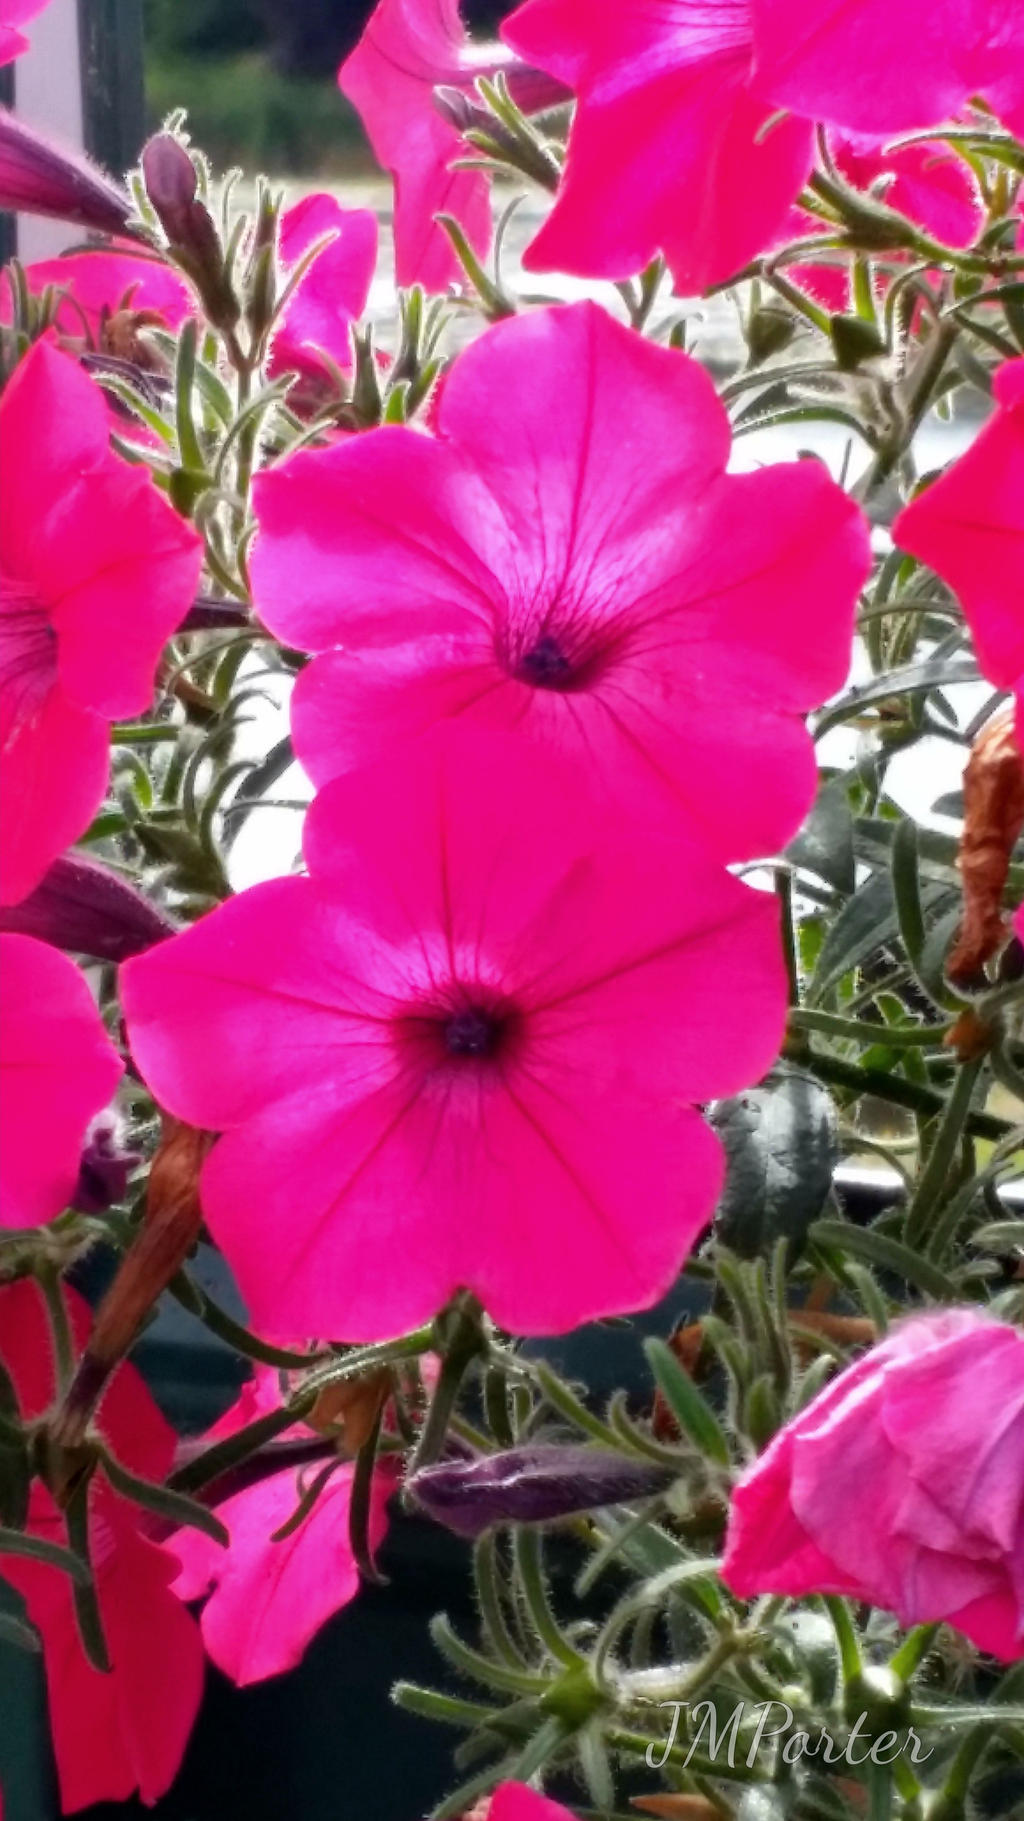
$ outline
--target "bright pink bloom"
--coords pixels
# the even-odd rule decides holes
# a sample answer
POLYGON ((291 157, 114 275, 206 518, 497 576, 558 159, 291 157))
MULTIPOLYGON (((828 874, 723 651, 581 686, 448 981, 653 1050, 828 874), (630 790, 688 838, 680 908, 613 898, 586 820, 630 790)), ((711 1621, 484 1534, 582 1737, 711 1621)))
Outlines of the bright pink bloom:
MULTIPOLYGON (((25 275, 30 294, 39 295, 50 284, 68 293, 58 307, 55 322, 60 334, 74 340, 87 339, 94 348, 118 353, 117 347, 110 345, 109 320, 123 310, 154 312, 168 329, 178 328, 193 307, 191 292, 182 278, 161 261, 141 256, 126 244, 105 249, 68 255, 27 265, 25 275)), ((0 321, 11 320, 11 288, 5 271, 0 274, 0 321)))
POLYGON ((49 0, 0 0, 0 65, 7 64, 25 52, 29 47, 29 41, 19 29, 38 15, 49 4, 49 0))
POLYGON ((0 432, 5 452, 0 514, 0 793, 5 804, 0 849, 0 902, 17 902, 39 883, 51 862, 85 830, 104 796, 108 772, 108 724, 115 718, 140 714, 151 702, 156 664, 164 644, 186 615, 198 580, 203 545, 194 530, 175 514, 144 471, 121 460, 109 450, 107 410, 101 392, 70 357, 40 341, 21 363, 0 401, 0 432))
POLYGON ((519 740, 452 726, 319 793, 305 821, 309 875, 261 884, 122 969, 123 1000, 135 1058, 162 1104, 191 1122, 225 1133, 204 1165, 202 1203, 260 1330, 371 1339, 396 1334, 431 1316, 462 1285, 478 1294, 499 1323, 522 1333, 561 1332, 595 1316, 649 1305, 667 1288, 713 1206, 722 1179, 719 1145, 691 1106, 758 1077, 777 1053, 785 996, 774 904, 715 866, 704 852, 597 815, 584 775, 519 740))
POLYGON ((491 329, 460 357, 445 383, 436 414, 437 437, 391 427, 292 460, 257 480, 256 503, 262 529, 251 558, 255 599, 264 622, 287 642, 324 654, 302 673, 292 702, 296 750, 318 784, 446 718, 468 718, 580 756, 618 802, 692 819, 727 860, 774 851, 792 836, 813 798, 817 771, 802 716, 842 685, 849 664, 855 596, 870 567, 864 519, 818 463, 807 461, 728 477, 729 425, 709 377, 694 361, 639 338, 592 304, 532 312, 491 329))
POLYGON ((84 977, 72 961, 44 943, 24 935, 2 934, 0 938, 0 988, 3 992, 0 1025, 0 1081, 4 1117, 0 1139, 0 1227, 34 1226, 50 1219, 67 1207, 77 1180, 83 1139, 92 1116, 108 1105, 124 1067, 108 1037, 84 977))
MULTIPOLYGON (((308 1481, 326 1465, 325 1457, 301 1468, 287 1465, 219 1501, 213 1509, 231 1534, 226 1550, 195 1529, 178 1531, 169 1544, 182 1566, 174 1589, 183 1601, 207 1598, 199 1622, 210 1659, 238 1686, 247 1686, 295 1667, 322 1624, 358 1595, 361 1577, 349 1544, 349 1508, 355 1464, 340 1463, 301 1526, 288 1537, 273 1542, 272 1535, 293 1516, 308 1481)), ((258 1417, 281 1408, 279 1373, 260 1366, 234 1405, 208 1432, 208 1442, 236 1432, 258 1417)), ((396 1486, 392 1471, 380 1468, 371 1487, 369 1542, 376 1552, 387 1531, 387 1503, 396 1486)), ((314 1432, 297 1425, 280 1439, 315 1440, 314 1432)))
POLYGON ((891 1609, 905 1626, 947 1620, 981 1648, 1009 1661, 1024 1656, 1024 1334, 970 1309, 946 1309, 909 1319, 838 1377, 779 1432, 734 1489, 722 1571, 727 1585, 742 1598, 766 1592, 798 1596, 813 1592, 841 1594, 891 1609))
POLYGON ((813 136, 810 122, 789 118, 764 131, 773 110, 753 94, 750 84, 752 47, 750 0, 669 0, 656 6, 626 6, 619 0, 528 0, 502 27, 505 38, 526 60, 565 82, 578 96, 565 174, 552 212, 523 259, 531 271, 557 270, 622 280, 644 267, 657 252, 664 252, 680 292, 698 293, 727 278, 775 242, 812 166, 813 136))
POLYGON ((453 161, 466 156, 468 147, 434 100, 437 86, 455 88, 472 98, 476 78, 503 71, 519 104, 525 108, 552 104, 560 93, 521 66, 511 52, 501 44, 472 45, 466 34, 459 15, 459 0, 380 0, 357 46, 339 72, 339 86, 358 111, 379 163, 393 174, 395 185, 394 229, 397 283, 403 287, 418 283, 430 291, 441 291, 464 276, 445 233, 434 222, 440 212, 456 217, 477 253, 486 254, 491 234, 490 182, 483 170, 452 170, 453 161))
POLYGON ((1018 130, 1024 120, 1024 55, 1019 0, 908 0, 899 12, 901 54, 894 54, 893 13, 886 0, 819 0, 811 7, 803 0, 753 0, 756 87, 769 102, 817 120, 858 131, 884 134, 929 127, 953 118, 973 95, 982 94, 1011 129, 1018 130))
POLYGON ((573 1821, 571 1812, 558 1803, 551 1800, 519 1783, 503 1783, 494 1793, 487 1811, 487 1821, 573 1821))
MULTIPOLYGON (((894 152, 885 152, 879 140, 866 135, 829 135, 830 148, 839 173, 856 188, 865 192, 883 176, 891 179, 884 192, 884 200, 950 247, 967 247, 973 243, 985 220, 978 189, 964 160, 940 143, 907 146, 894 152)), ((789 268, 790 275, 833 311, 849 309, 849 257, 836 264, 821 263, 789 268)), ((821 220, 800 209, 794 210, 782 239, 787 241, 803 234, 822 232, 821 220)))
MULTIPOLYGON (((26 1599, 28 1616, 41 1634, 62 1808, 67 1814, 101 1800, 126 1800, 137 1788, 145 1801, 153 1802, 167 1789, 177 1770, 199 1705, 203 1673, 200 1632, 170 1588, 176 1567, 172 1554, 145 1536, 139 1509, 120 1498, 97 1473, 90 1485, 89 1510, 92 1562, 103 1627, 112 1667, 110 1675, 92 1669, 79 1643, 68 1577, 59 1569, 4 1554, 2 1574, 26 1599)), ((54 1398, 52 1347, 43 1298, 34 1282, 26 1279, 0 1287, 0 1350, 26 1420, 41 1415, 54 1398)), ((163 1482, 173 1463, 176 1439, 132 1365, 121 1365, 102 1399, 98 1425, 111 1450, 135 1475, 163 1482)), ((54 1499, 39 1480, 31 1491, 28 1531, 52 1542, 66 1544, 66 1528, 54 1499)), ((92 1321, 86 1306, 73 1290, 64 1291, 76 1339, 84 1343, 92 1321)))
POLYGON ((998 688, 1024 690, 1024 595, 1020 584, 1024 569, 1024 358, 1007 363, 994 376, 996 411, 966 452, 955 460, 940 479, 920 493, 897 517, 892 532, 898 545, 934 568, 957 594, 969 622, 982 670, 998 688))
POLYGON ((329 194, 315 192, 282 213, 280 239, 283 284, 291 270, 317 241, 332 236, 304 274, 286 307, 274 335, 270 371, 274 373, 292 369, 321 382, 327 372, 316 351, 321 348, 343 372, 352 367, 351 328, 365 310, 377 256, 377 218, 371 210, 345 210, 329 194))

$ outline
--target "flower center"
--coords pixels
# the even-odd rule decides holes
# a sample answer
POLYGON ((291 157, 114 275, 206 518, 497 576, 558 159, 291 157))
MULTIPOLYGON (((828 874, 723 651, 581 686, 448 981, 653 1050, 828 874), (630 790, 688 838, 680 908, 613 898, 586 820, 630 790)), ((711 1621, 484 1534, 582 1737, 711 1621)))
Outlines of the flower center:
POLYGON ((0 574, 0 739, 6 744, 34 719, 57 678, 57 638, 45 610, 19 581, 0 574))
POLYGON ((448 1054, 454 1057, 486 1058, 495 1055, 501 1036, 501 1023, 497 1017, 478 1007, 466 1007, 448 1017, 443 1026, 443 1040, 448 1054))
POLYGON ((559 690, 569 687, 573 677, 573 666, 554 636, 550 634, 543 634, 531 649, 521 657, 519 665, 519 679, 536 687, 559 690))

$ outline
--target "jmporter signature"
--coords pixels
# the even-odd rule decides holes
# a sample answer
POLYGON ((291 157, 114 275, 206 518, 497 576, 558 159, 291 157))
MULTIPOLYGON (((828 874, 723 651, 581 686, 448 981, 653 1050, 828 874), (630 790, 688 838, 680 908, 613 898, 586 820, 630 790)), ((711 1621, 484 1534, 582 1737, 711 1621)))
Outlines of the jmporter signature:
POLYGON ((663 1768, 676 1742, 682 1713, 687 1712, 698 1728, 690 1741, 683 1768, 687 1767, 707 1734, 704 1754, 713 1761, 736 1769, 740 1731, 756 1720, 745 1757, 739 1760, 751 1769, 764 1742, 785 1737, 780 1756, 785 1763, 794 1764, 805 1758, 818 1758, 825 1764, 844 1763, 851 1766, 892 1764, 899 1756, 907 1756, 912 1763, 921 1763, 934 1754, 922 1748, 922 1741, 913 1728, 884 1731, 869 1738, 864 1736, 870 1720, 867 1714, 858 1715, 841 1742, 822 1727, 813 1734, 794 1727, 794 1711, 783 1701, 737 1704, 719 1731, 719 1715, 710 1700, 693 1705, 669 1701, 658 1704, 673 1713, 669 1735, 663 1748, 649 1743, 645 1755, 649 1769, 663 1768))

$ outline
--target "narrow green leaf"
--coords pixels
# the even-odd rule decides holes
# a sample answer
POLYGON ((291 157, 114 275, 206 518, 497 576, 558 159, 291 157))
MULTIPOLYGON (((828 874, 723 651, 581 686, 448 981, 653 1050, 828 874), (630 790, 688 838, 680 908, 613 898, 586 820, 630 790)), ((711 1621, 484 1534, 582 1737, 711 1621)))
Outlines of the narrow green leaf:
POLYGON ((961 1294, 951 1279, 935 1265, 896 1240, 872 1227, 863 1228, 844 1221, 827 1219, 816 1222, 811 1229, 810 1237, 821 1246, 852 1254, 915 1285, 918 1289, 942 1302, 956 1302, 961 1294))
POLYGON ((205 474, 205 461, 196 430, 193 415, 193 392, 195 380, 199 327, 196 318, 188 317, 182 327, 178 342, 175 380, 176 426, 180 464, 181 468, 204 476, 204 483, 209 484, 205 474))
POLYGON ((83 1650, 93 1668, 102 1673, 109 1673, 111 1667, 96 1590, 91 1569, 88 1498, 90 1479, 84 1476, 66 1505, 65 1516, 68 1538, 72 1553, 86 1569, 85 1578, 73 1578, 71 1584, 76 1623, 83 1650))
POLYGON ((916 825, 910 817, 904 817, 896 826, 891 847, 891 878, 900 934, 907 957, 916 968, 925 941, 925 924, 922 906, 918 866, 918 833, 916 825))
POLYGON ((727 1467, 731 1459, 728 1441, 720 1424, 693 1381, 680 1364, 668 1345, 658 1337, 652 1337, 644 1342, 644 1350, 659 1388, 677 1421, 702 1454, 720 1466, 727 1467))
POLYGON ((175 1528, 188 1527, 197 1529, 225 1548, 230 1540, 226 1526, 212 1511, 185 1494, 168 1486, 157 1484, 132 1473, 105 1449, 101 1458, 103 1470, 114 1489, 127 1499, 172 1524, 175 1528))
POLYGON ((17 1556, 56 1568, 67 1574, 73 1582, 86 1586, 91 1578, 88 1564, 70 1550, 40 1537, 5 1527, 0 1527, 0 1553, 17 1556))

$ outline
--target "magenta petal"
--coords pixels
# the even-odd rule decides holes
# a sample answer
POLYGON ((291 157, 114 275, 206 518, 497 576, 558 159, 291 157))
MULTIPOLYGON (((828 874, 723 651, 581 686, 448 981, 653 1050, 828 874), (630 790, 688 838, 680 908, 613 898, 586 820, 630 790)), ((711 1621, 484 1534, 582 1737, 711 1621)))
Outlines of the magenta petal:
POLYGON ((0 1147, 0 1225, 32 1226, 52 1218, 67 1206, 78 1175, 81 1146, 89 1119, 109 1102, 124 1068, 106 1033, 83 975, 71 960, 31 937, 0 934, 3 1004, 0 1044, 3 1090, 3 1135, 0 1147))
POLYGON ((474 623, 462 639, 432 639, 382 650, 338 650, 316 657, 298 676, 291 700, 290 714, 296 754, 316 784, 381 758, 399 743, 431 729, 439 721, 491 705, 496 691, 504 689, 520 697, 524 693, 494 674, 493 648, 484 631, 474 623))
POLYGON ((29 22, 49 4, 49 0, 0 0, 0 65, 11 62, 29 48, 29 42, 17 28, 29 22))
POLYGON ((100 390, 72 358, 40 341, 20 365, 2 400, 4 442, 22 453, 6 478, 0 514, 0 563, 5 583, 41 609, 57 635, 59 675, 68 698, 109 718, 137 714, 150 704, 156 665, 164 643, 185 617, 198 584, 203 545, 193 528, 177 515, 145 474, 110 451, 107 408, 100 390))
POLYGON ((857 1593, 857 1584, 842 1574, 830 1556, 807 1532, 792 1508, 794 1434, 789 1427, 781 1431, 733 1489, 722 1564, 722 1580, 739 1598, 751 1598, 764 1592, 783 1593, 796 1597, 811 1592, 857 1593))
POLYGON ((836 126, 881 134, 928 127, 953 117, 976 85, 968 69, 974 42, 984 39, 989 31, 991 0, 909 0, 899 23, 914 51, 911 57, 892 56, 893 15, 885 0, 819 0, 810 8, 800 0, 754 0, 755 86, 772 104, 836 126))
POLYGON ((583 16, 574 0, 529 0, 503 26, 504 37, 528 60, 571 84, 578 96, 565 174, 551 215, 529 249, 526 263, 534 270, 560 269, 600 277, 626 278, 661 250, 666 254, 680 291, 698 292, 728 277, 774 240, 808 173, 812 157, 812 130, 806 121, 787 120, 764 132, 771 109, 750 93, 751 35, 747 0, 654 8, 623 8, 613 0, 593 0, 583 16))
POLYGON ((486 254, 491 232, 489 181, 482 171, 451 171, 451 163, 466 151, 462 139, 434 105, 433 89, 440 84, 461 86, 471 80, 475 67, 487 68, 474 57, 460 21, 458 0, 380 0, 357 46, 339 72, 339 86, 359 112, 376 157, 395 179, 396 278, 400 287, 419 283, 429 291, 440 291, 463 276, 449 242, 433 218, 442 211, 456 217, 477 253, 486 254))
POLYGON ((338 444, 326 451, 303 452, 257 479, 253 496, 260 530, 251 555, 252 582, 258 614, 276 635, 309 650, 323 650, 368 627, 370 643, 383 644, 420 632, 429 612, 431 630, 461 631, 467 613, 483 614, 497 583, 478 551, 480 544, 507 552, 508 538, 496 506, 470 465, 457 453, 410 429, 387 427, 338 444))
MULTIPOLYGON (((212 1661, 238 1686, 247 1686, 297 1666, 309 1643, 325 1622, 358 1594, 361 1582, 349 1541, 349 1506, 354 1468, 350 1465, 339 1466, 302 1525, 286 1539, 271 1541, 272 1533, 292 1517, 302 1495, 302 1482, 294 1471, 279 1472, 221 1502, 215 1509, 231 1533, 229 1548, 208 1555, 207 1540, 194 1531, 177 1533, 169 1547, 182 1558, 186 1571, 198 1540, 198 1554, 208 1557, 213 1589, 200 1618, 204 1645, 212 1661)), ((387 1530, 387 1502, 394 1487, 389 1474, 378 1472, 371 1487, 368 1535, 372 1550, 379 1549, 387 1530)), ((176 1587, 180 1597, 188 1597, 180 1580, 176 1587)))
POLYGON ((7 744, 0 746, 0 789, 5 807, 0 825, 0 903, 17 903, 38 885, 51 865, 73 841, 83 834, 105 798, 109 769, 109 740, 107 724, 96 715, 69 702, 57 687, 48 693, 31 722, 8 733, 3 698, 0 691, 0 735, 6 734, 7 744))
POLYGON ((1013 687, 1024 670, 1024 609, 1018 580, 1024 569, 1024 359, 1008 363, 996 373, 995 392, 998 408, 966 452, 899 514, 893 526, 894 540, 937 571, 958 595, 970 623, 981 666, 991 681, 1001 688, 1013 687))
MULTIPOLYGON (((177 328, 192 308, 189 290, 173 269, 150 257, 139 256, 127 243, 123 249, 67 255, 27 265, 24 275, 31 295, 38 295, 51 284, 68 293, 58 307, 55 321, 62 334, 80 340, 85 330, 100 345, 105 317, 122 309, 157 312, 169 329, 177 328)), ((11 320, 11 288, 6 273, 0 273, 0 320, 11 320)))
POLYGON ((560 1804, 549 1799, 524 1785, 516 1783, 503 1783, 494 1792, 488 1812, 488 1821, 572 1821, 571 1813, 560 1804))
POLYGON ((511 564, 510 594, 539 591, 585 599, 585 588, 606 600, 617 590, 627 595, 642 538, 642 564, 663 568, 680 534, 675 514, 685 496, 698 494, 725 469, 730 449, 730 424, 708 375, 697 363, 642 339, 592 302, 540 310, 495 326, 466 350, 455 363, 441 393, 437 416, 440 437, 463 452, 499 503, 511 533, 511 550, 497 552, 495 564, 511 564))
POLYGON ((213 1233, 233 1265, 253 1323, 266 1335, 319 1331, 367 1341, 406 1331, 428 1318, 463 1285, 478 1294, 498 1323, 520 1333, 559 1333, 602 1315, 648 1305, 667 1290, 713 1207, 723 1176, 718 1142, 693 1112, 653 1109, 631 1097, 590 1095, 586 1107, 568 1102, 564 1083, 541 1073, 490 1091, 437 1096, 411 1084, 377 1091, 349 1110, 288 1100, 219 1142, 204 1169, 203 1199, 213 1233), (644 1223, 634 1220, 638 1197, 648 1211, 644 1223), (290 1160, 286 1179, 274 1164, 283 1154, 290 1160), (260 1238, 275 1233, 272 1251, 260 1238))
POLYGON ((985 1595, 947 1615, 947 1622, 963 1633, 980 1649, 1005 1662, 1016 1662, 1024 1658, 1024 1621, 1019 1597, 1008 1587, 998 1592, 985 1595))
POLYGON ((232 1126, 299 1088, 313 1092, 323 1080, 326 1063, 335 1096, 360 1091, 388 1039, 384 1020, 392 1009, 386 976, 381 985, 363 980, 356 966, 366 933, 340 905, 326 901, 307 878, 270 881, 230 900, 170 942, 128 961, 121 969, 121 995, 134 1057, 162 1104, 179 1117, 212 1130, 232 1126))
POLYGON ((350 328, 365 310, 377 256, 377 219, 369 210, 344 210, 329 193, 313 193, 286 210, 281 219, 280 254, 287 273, 324 235, 332 237, 305 271, 274 332, 270 370, 277 373, 291 367, 322 366, 316 351, 322 349, 341 370, 348 370, 352 363, 350 328))
MULTIPOLYGON (((203 1676, 203 1653, 198 1627, 170 1589, 175 1558, 140 1533, 128 1508, 102 1485, 91 1496, 94 1565, 102 1619, 112 1666, 109 1676, 90 1667, 78 1638, 68 1577, 59 1570, 27 1562, 5 1561, 5 1575, 25 1597, 28 1615, 42 1635, 51 1727, 64 1814, 103 1800, 125 1800, 136 1791, 151 1804, 168 1789, 180 1763, 199 1706, 203 1676)), ((52 1504, 40 1488, 37 1499, 52 1504)), ((54 1523, 55 1541, 62 1527, 54 1523)))

